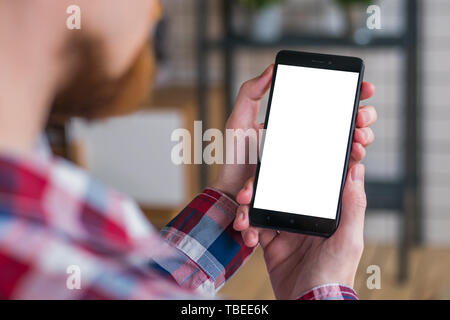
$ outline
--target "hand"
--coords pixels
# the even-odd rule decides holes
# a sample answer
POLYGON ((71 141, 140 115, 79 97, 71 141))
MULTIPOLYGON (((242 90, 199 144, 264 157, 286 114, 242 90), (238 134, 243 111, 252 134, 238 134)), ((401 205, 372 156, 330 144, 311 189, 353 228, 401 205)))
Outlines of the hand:
MULTIPOLYGON (((277 232, 273 230, 256 228, 249 225, 249 206, 253 192, 253 178, 249 179, 244 187, 237 196, 237 200, 240 204, 234 224, 234 230, 241 231, 245 243, 248 247, 253 247, 260 243, 264 252, 264 257, 275 295, 278 299, 294 299, 316 286, 331 283, 339 283, 353 286, 354 279, 363 249, 363 239, 364 217, 366 206, 366 198, 364 188, 364 166, 358 162, 365 157, 365 147, 374 140, 373 132, 367 127, 376 121, 377 116, 374 107, 361 107, 358 114, 357 123, 352 149, 352 157, 343 194, 340 226, 335 233, 328 239, 285 232, 277 232)), ((369 84, 363 84, 362 99, 370 97, 375 89, 369 84)))
MULTIPOLYGON (((260 101, 270 87, 273 73, 273 65, 270 65, 261 75, 244 83, 241 87, 232 113, 226 123, 226 129, 243 129, 244 131, 250 129, 258 130, 264 126, 256 122, 260 106, 260 101)), ((218 181, 212 186, 234 198, 247 180, 255 174, 256 164, 251 164, 247 162, 246 164, 225 164, 221 166, 218 181)), ((352 148, 350 167, 364 158, 365 154, 364 146, 369 144, 374 140, 374 135, 372 131, 368 126, 375 122, 377 117, 375 109, 371 106, 362 106, 359 110, 356 123, 357 127, 355 131, 352 148)), ((361 90, 361 99, 366 99, 371 97, 374 92, 374 87, 371 83, 363 82, 361 90)))
MULTIPOLYGON (((257 123, 257 117, 259 112, 261 99, 266 93, 270 87, 273 73, 273 63, 259 76, 244 83, 240 89, 232 113, 226 123, 226 129, 240 129, 245 130, 252 129, 258 132, 259 129, 263 128, 262 124, 257 123)), ((247 180, 255 174, 256 164, 246 163, 244 164, 225 164, 221 166, 218 180, 213 187, 229 195, 234 199, 239 191, 247 180)), ((246 143, 245 150, 248 155, 248 146, 246 143)), ((255 144, 259 145, 258 140, 255 144)))
POLYGON ((329 239, 292 233, 282 231, 278 233, 274 230, 256 228, 249 225, 249 206, 253 191, 253 177, 248 181, 237 197, 240 204, 234 224, 234 230, 241 231, 245 243, 248 247, 253 247, 260 243, 264 253, 264 257, 275 295, 279 299, 294 299, 316 286, 325 284, 338 283, 353 286, 355 275, 363 249, 363 237, 364 215, 366 204, 366 199, 364 189, 364 166, 356 163, 349 172, 344 190, 340 225, 335 233, 329 239))

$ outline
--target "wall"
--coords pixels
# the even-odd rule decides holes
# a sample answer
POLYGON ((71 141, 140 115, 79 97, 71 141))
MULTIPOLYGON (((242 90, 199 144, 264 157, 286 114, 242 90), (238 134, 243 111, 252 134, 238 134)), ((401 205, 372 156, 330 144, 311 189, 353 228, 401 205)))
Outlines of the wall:
MULTIPOLYGON (((422 76, 423 92, 423 138, 424 146, 422 154, 424 168, 423 173, 425 239, 428 243, 441 244, 450 244, 450 109, 448 102, 447 93, 450 83, 450 0, 428 0, 421 2, 422 40, 420 48, 424 63, 422 76)), ((372 49, 352 50, 313 48, 297 48, 306 51, 317 51, 361 56, 366 62, 366 79, 376 84, 377 88, 376 96, 367 102, 377 107, 380 118, 374 128, 377 140, 368 150, 368 156, 365 161, 368 177, 378 179, 394 179, 402 173, 401 152, 403 145, 403 138, 400 130, 403 118, 403 55, 397 50, 372 49)), ((170 26, 168 45, 169 57, 167 66, 168 82, 195 85, 196 13, 196 0, 170 0, 165 3, 170 26)), ((286 1, 285 25, 295 28, 308 29, 313 32, 337 33, 343 28, 340 12, 331 0, 286 1)), ((384 211, 368 215, 366 226, 366 239, 388 242, 397 240, 398 220, 395 214, 384 211)), ((237 57, 236 91, 240 83, 260 73, 266 65, 272 62, 276 50, 269 50, 259 53, 242 50, 237 57)), ((403 27, 401 20, 403 9, 401 0, 383 0, 378 2, 381 8, 382 29, 379 33, 399 32, 403 27)), ((207 31, 213 36, 221 33, 218 0, 210 0, 210 24, 207 31)), ((211 84, 220 84, 222 78, 220 54, 216 53, 210 58, 211 74, 211 84)))

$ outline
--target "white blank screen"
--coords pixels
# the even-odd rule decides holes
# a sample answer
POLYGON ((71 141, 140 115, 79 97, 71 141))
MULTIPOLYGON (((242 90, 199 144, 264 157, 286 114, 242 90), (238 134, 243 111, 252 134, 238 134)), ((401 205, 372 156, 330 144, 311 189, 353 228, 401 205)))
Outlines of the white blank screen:
POLYGON ((279 64, 277 70, 264 145, 254 204, 255 208, 334 219, 336 214, 344 165, 359 74, 355 72, 329 70, 286 65, 279 64))

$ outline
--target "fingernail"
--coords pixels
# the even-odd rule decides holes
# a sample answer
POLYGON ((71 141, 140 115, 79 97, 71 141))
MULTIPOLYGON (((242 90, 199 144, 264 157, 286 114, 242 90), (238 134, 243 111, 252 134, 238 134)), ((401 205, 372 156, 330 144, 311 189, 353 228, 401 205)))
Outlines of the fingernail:
POLYGON ((369 135, 367 131, 366 130, 362 130, 363 134, 364 141, 367 141, 369 139, 369 135))
POLYGON ((238 217, 240 220, 244 220, 245 216, 244 211, 241 209, 238 215, 238 217))
POLYGON ((351 177, 354 182, 361 183, 361 185, 364 181, 364 166, 361 164, 356 164, 353 168, 352 170, 351 177))
POLYGON ((252 240, 257 241, 258 234, 257 234, 256 230, 252 229, 250 231, 250 235, 252 239, 252 240))
POLYGON ((369 115, 367 111, 365 110, 363 110, 361 115, 362 117, 363 122, 366 123, 369 121, 369 115))
POLYGON ((266 68, 260 76, 261 78, 263 76, 271 69, 272 65, 272 64, 266 68))

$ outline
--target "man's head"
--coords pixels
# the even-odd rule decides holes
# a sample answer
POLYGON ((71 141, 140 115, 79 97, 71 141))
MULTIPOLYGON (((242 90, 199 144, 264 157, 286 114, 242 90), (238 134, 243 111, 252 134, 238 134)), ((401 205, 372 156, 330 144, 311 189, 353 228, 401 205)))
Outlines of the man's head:
POLYGON ((150 37, 160 11, 160 2, 156 0, 24 0, 18 1, 0 0, 0 10, 4 8, 13 23, 15 14, 20 19, 30 24, 33 19, 36 27, 42 29, 42 34, 36 29, 32 33, 19 29, 14 41, 22 42, 21 46, 26 50, 27 43, 32 43, 31 37, 41 38, 40 45, 33 47, 35 57, 52 56, 52 60, 47 60, 49 73, 41 75, 42 83, 46 81, 45 77, 51 77, 51 70, 57 66, 59 70, 58 79, 54 89, 50 114, 51 118, 62 120, 75 116, 90 118, 103 117, 129 111, 142 100, 149 88, 149 79, 154 67, 149 48, 150 37), (74 5, 80 8, 81 29, 70 30, 66 25, 66 20, 71 18, 71 14, 66 12, 68 7, 74 5))
POLYGON ((145 97, 150 87, 149 82, 154 67, 150 50, 148 45, 143 45, 123 74, 115 76, 108 73, 108 69, 105 63, 105 51, 99 45, 101 40, 85 36, 70 38, 67 42, 67 46, 64 50, 64 54, 72 58, 72 72, 58 90, 51 107, 50 114, 50 121, 63 122, 72 117, 80 117, 88 119, 100 118, 127 113, 135 109, 145 97))
POLYGON ((133 109, 143 100, 149 89, 149 80, 154 67, 152 59, 152 53, 149 49, 150 34, 159 15, 159 0, 81 0, 79 1, 70 1, 70 5, 77 4, 81 10, 82 28, 76 31, 67 30, 68 35, 61 49, 61 55, 70 63, 67 76, 56 95, 51 109, 50 118, 57 120, 64 120, 74 116, 78 116, 90 119, 126 113, 133 109))
POLYGON ((147 79, 154 67, 151 61, 148 46, 161 9, 159 0, 0 0, 0 151, 24 153, 31 152, 49 117, 62 121, 72 116, 80 116, 90 118, 128 112, 149 90, 147 79), (67 8, 79 6, 81 14, 81 29, 70 30, 65 22, 72 17, 67 8))

